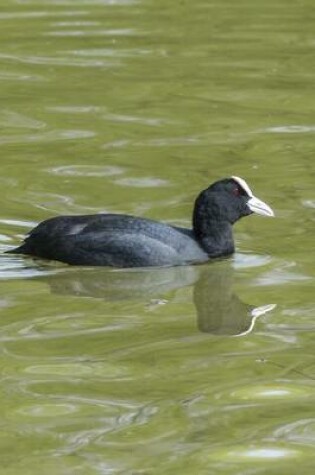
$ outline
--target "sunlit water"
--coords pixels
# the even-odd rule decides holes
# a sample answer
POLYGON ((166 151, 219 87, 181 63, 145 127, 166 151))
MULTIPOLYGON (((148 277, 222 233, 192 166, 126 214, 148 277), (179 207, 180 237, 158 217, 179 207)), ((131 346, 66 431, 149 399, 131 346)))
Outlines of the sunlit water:
POLYGON ((182 2, 105 0, 3 1, 0 6, 0 63, 1 107, 0 111, 1 185, 0 245, 2 251, 19 242, 24 234, 39 221, 57 214, 125 212, 189 226, 193 200, 199 191, 217 178, 233 175, 244 176, 257 195, 274 208, 277 219, 247 218, 235 226, 237 253, 229 260, 202 266, 162 269, 122 270, 76 268, 4 254, 0 255, 1 363, 1 475, 195 474, 313 474, 315 469, 314 363, 314 118, 314 6, 312 2, 233 0, 182 2))

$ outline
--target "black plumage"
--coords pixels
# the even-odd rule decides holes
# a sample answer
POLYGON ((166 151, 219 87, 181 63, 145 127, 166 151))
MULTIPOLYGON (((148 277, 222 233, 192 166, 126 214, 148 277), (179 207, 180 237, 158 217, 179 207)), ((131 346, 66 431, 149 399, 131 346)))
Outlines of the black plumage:
POLYGON ((181 228, 153 220, 126 215, 112 214, 103 214, 76 216, 61 216, 52 218, 42 222, 30 232, 21 246, 7 252, 23 254, 59 261, 74 265, 106 266, 123 267, 170 266, 204 262, 210 259, 229 255, 234 252, 232 225, 239 219, 254 212, 272 217, 273 213, 268 205, 254 197, 245 181, 236 176, 218 181, 200 193, 195 202, 192 229, 181 228))

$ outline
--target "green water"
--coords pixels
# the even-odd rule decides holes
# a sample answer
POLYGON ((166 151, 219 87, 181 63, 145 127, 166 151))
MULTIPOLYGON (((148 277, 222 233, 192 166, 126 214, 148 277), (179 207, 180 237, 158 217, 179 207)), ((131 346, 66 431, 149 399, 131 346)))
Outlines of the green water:
POLYGON ((314 356, 314 223, 315 45, 314 28, 315 6, 313 1, 201 0, 176 2, 156 0, 2 0, 0 15, 0 108, 1 190, 0 241, 2 251, 17 243, 34 224, 53 215, 107 211, 130 213, 189 226, 193 200, 198 192, 214 180, 234 174, 245 178, 258 196, 275 209, 276 219, 246 218, 235 226, 237 251, 233 259, 205 266, 131 271, 69 267, 12 256, 0 255, 1 309, 0 475, 120 475, 297 474, 313 474, 315 469, 314 356))

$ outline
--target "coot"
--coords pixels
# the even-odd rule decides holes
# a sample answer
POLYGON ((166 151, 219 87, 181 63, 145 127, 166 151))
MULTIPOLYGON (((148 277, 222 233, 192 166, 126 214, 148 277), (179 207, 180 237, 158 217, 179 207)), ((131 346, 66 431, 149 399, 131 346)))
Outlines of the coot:
POLYGON ((128 267, 163 266, 171 266, 205 262, 210 259, 231 255, 234 251, 232 225, 242 217, 255 213, 267 216, 274 216, 272 209, 265 203, 255 197, 246 182, 241 178, 233 176, 216 182, 200 193, 195 202, 193 214, 193 228, 189 229, 170 225, 148 219, 126 215, 114 214, 104 214, 73 216, 59 216, 44 221, 31 231, 21 246, 6 252, 23 254, 60 261, 73 265, 128 267))

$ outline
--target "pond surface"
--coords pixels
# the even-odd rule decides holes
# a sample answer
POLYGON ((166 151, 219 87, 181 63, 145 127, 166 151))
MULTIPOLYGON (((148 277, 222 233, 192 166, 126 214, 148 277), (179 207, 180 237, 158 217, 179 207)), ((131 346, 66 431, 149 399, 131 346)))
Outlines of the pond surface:
POLYGON ((239 0, 176 2, 157 0, 3 0, 0 14, 1 152, 1 191, 0 238, 1 252, 18 243, 33 224, 57 214, 79 214, 105 211, 129 213, 189 226, 193 201, 199 191, 221 177, 237 175, 245 178, 257 195, 275 209, 276 219, 249 217, 235 225, 237 252, 232 259, 201 266, 161 269, 120 270, 80 268, 2 254, 0 261, 1 297, 1 430, 0 435, 1 475, 197 474, 313 474, 315 470, 314 355, 314 226, 315 70, 314 1, 275 1, 239 0))

